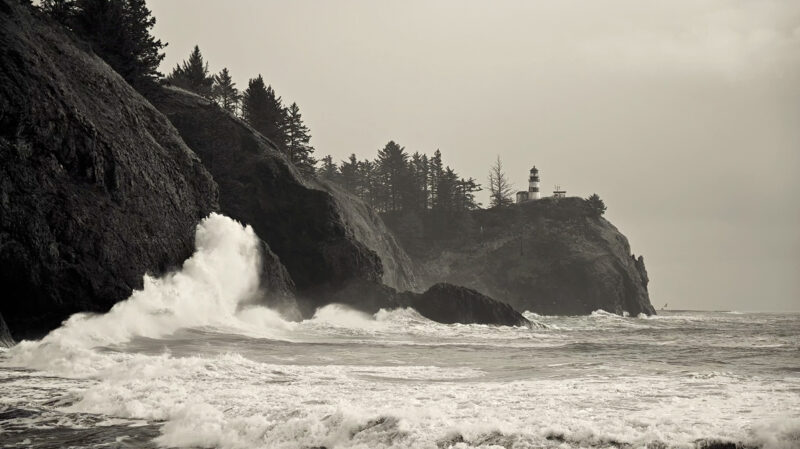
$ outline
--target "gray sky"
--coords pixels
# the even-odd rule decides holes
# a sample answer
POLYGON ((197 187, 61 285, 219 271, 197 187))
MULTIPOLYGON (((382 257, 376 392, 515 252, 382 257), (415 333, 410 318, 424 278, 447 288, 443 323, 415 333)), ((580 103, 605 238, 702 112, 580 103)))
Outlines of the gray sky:
POLYGON ((412 151, 431 153, 439 147, 445 160, 463 176, 473 176, 485 184, 489 165, 499 153, 516 188, 525 188, 528 168, 536 163, 546 190, 559 183, 570 194, 584 197, 596 191, 608 205, 607 217, 629 238, 634 253, 644 255, 651 277, 651 299, 656 307, 751 310, 800 310, 800 37, 800 2, 796 1, 505 1, 330 1, 268 1, 149 0, 157 22, 155 34, 169 44, 162 71, 167 72, 198 43, 213 72, 227 66, 241 89, 259 72, 285 100, 298 102, 319 155, 372 157, 391 138, 412 151))

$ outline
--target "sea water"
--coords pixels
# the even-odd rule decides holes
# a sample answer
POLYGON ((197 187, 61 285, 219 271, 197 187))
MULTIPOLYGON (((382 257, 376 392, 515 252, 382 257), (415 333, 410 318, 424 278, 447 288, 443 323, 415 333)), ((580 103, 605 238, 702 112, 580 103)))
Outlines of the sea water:
POLYGON ((724 447, 725 443, 769 449, 800 447, 800 314, 674 311, 650 317, 623 317, 600 311, 584 317, 554 317, 526 313, 532 327, 503 327, 437 324, 408 308, 367 315, 335 304, 322 308, 309 320, 293 323, 251 301, 258 296, 258 249, 253 231, 221 215, 211 215, 198 227, 196 252, 178 272, 159 278, 146 277, 145 288, 104 315, 76 315, 39 342, 23 342, 0 353, 0 447, 340 448, 667 448, 724 447))

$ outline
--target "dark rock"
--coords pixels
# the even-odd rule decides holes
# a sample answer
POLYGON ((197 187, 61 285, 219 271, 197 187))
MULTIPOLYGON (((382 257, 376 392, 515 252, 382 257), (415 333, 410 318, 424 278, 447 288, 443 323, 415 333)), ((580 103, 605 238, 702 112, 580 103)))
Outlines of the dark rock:
MULTIPOLYGON (((407 257, 390 236, 379 217, 365 207, 359 207, 360 201, 333 188, 302 176, 270 142, 242 121, 225 112, 213 103, 193 94, 178 89, 166 88, 151 96, 151 101, 171 120, 185 141, 200 157, 219 185, 221 211, 231 217, 252 225, 257 234, 269 244, 293 278, 305 314, 312 313, 315 308, 335 301, 357 286, 372 285, 377 288, 384 279, 391 286, 406 289, 415 286, 407 257), (383 261, 394 270, 385 276, 383 261), (405 264, 408 274, 398 269, 405 264)), ((365 304, 361 309, 372 309, 372 304, 365 304)))
POLYGON ((416 265, 418 280, 423 286, 446 282, 473 288, 508 303, 520 311, 527 310, 542 314, 569 315, 588 314, 598 309, 616 313, 655 314, 647 290, 648 278, 643 258, 633 259, 627 239, 608 221, 591 213, 581 198, 566 198, 559 201, 545 199, 504 208, 473 211, 456 216, 429 214, 414 219, 414 226, 409 226, 409 218, 402 215, 385 215, 384 220, 393 231, 416 265))
POLYGON ((433 286, 421 294, 413 294, 405 293, 398 296, 398 303, 412 307, 423 316, 434 321, 447 324, 457 323, 468 324, 485 324, 515 326, 527 326, 531 323, 512 307, 507 304, 497 301, 474 290, 467 288, 444 283, 440 283, 433 286))
POLYGON ((166 119, 100 59, 77 48, 69 36, 60 29, 31 16, 29 10, 13 2, 4 2, 9 12, 0 14, 0 199, 0 311, 16 339, 39 336, 58 325, 71 314, 80 311, 103 312, 141 286, 145 272, 157 274, 181 264, 193 251, 194 229, 199 220, 217 208, 217 187, 209 174, 166 119))
MULTIPOLYGON (((353 280, 343 287, 328 296, 327 300, 331 303, 343 304, 357 310, 372 314, 376 313, 381 309, 392 309, 398 307, 396 300, 398 294, 396 290, 379 282, 367 280, 353 280)), ((305 315, 313 314, 313 312, 318 305, 312 304, 305 302, 301 299, 300 302, 305 315)))
POLYGON ((259 304, 266 305, 274 309, 282 314, 288 319, 300 319, 301 317, 294 295, 294 284, 288 272, 281 262, 277 255, 272 251, 267 243, 262 240, 260 249, 261 255, 260 280, 259 279, 261 293, 257 299, 259 304))
POLYGON ((344 220, 352 231, 357 240, 363 243, 369 248, 377 253, 381 260, 383 268, 383 274, 381 281, 385 284, 399 291, 416 291, 418 287, 412 261, 396 240, 392 232, 388 229, 379 215, 362 200, 335 184, 329 182, 319 181, 316 183, 330 193, 337 204, 344 220))

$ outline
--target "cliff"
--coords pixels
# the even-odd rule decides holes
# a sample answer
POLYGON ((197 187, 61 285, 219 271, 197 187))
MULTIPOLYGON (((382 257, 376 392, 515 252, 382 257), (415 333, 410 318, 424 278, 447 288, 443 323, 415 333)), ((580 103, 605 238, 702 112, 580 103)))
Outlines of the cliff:
POLYGON ((316 307, 332 302, 338 293, 353 283, 361 285, 365 282, 375 287, 383 283, 391 287, 405 290, 417 287, 408 257, 394 240, 379 217, 359 200, 333 187, 302 176, 270 142, 242 121, 225 112, 215 104, 194 94, 174 88, 166 88, 150 97, 154 105, 168 117, 185 141, 201 159, 219 185, 220 191, 219 201, 222 213, 252 225, 256 232, 278 256, 294 281, 303 312, 310 315, 316 307))
POLYGON ((158 273, 178 265, 193 251, 193 230, 198 220, 217 207, 217 187, 208 173, 169 122, 100 59, 79 49, 71 38, 58 28, 33 17, 25 7, 3 0, 0 4, 0 192, 0 283, 3 291, 0 312, 16 338, 38 335, 59 325, 69 314, 80 311, 104 311, 142 285, 142 275, 146 272, 158 273))
POLYGON ((393 233, 389 230, 379 215, 361 199, 349 193, 334 183, 318 180, 317 184, 330 193, 340 208, 343 218, 349 225, 355 237, 369 248, 377 253, 381 260, 383 267, 382 283, 401 291, 415 291, 419 288, 414 270, 413 262, 396 240, 393 233))
POLYGON ((606 219, 594 215, 584 200, 576 197, 561 200, 545 199, 504 208, 474 211, 457 216, 429 214, 419 216, 411 214, 384 216, 384 220, 395 233, 417 266, 419 283, 423 286, 444 282, 467 286, 511 305, 520 311, 527 310, 543 314, 587 314, 598 309, 616 313, 655 314, 647 290, 648 279, 643 259, 633 257, 627 239, 606 219))

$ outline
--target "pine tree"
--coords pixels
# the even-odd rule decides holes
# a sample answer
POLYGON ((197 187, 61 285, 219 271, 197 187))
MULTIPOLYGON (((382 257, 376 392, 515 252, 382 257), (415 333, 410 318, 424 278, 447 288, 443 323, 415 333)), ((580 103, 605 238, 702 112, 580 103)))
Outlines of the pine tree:
POLYGON ((504 171, 501 159, 498 154, 496 161, 490 169, 489 175, 490 207, 494 208, 507 206, 513 204, 512 193, 512 187, 508 180, 504 171))
POLYGON ((434 205, 434 210, 450 212, 456 210, 458 187, 459 179, 456 173, 448 165, 438 177, 438 181, 436 185, 436 201, 434 205))
POLYGON ((607 209, 604 201, 600 198, 598 194, 594 193, 586 199, 586 204, 589 210, 590 215, 598 217, 603 215, 607 209))
POLYGON ((359 162, 358 171, 358 180, 360 195, 360 197, 372 207, 378 209, 378 177, 374 162, 364 159, 366 160, 359 162))
POLYGON ((408 156, 405 152, 404 148, 393 141, 389 141, 384 148, 379 151, 376 163, 382 185, 381 193, 385 211, 396 211, 401 209, 404 201, 404 196, 408 195, 409 178, 408 173, 408 156))
POLYGON ((73 18, 76 12, 76 0, 42 0, 39 7, 47 15, 58 22, 64 25, 68 25, 73 18))
POLYGON ((171 74, 167 77, 167 81, 176 86, 189 90, 207 98, 212 98, 212 88, 214 81, 214 77, 209 74, 208 63, 204 61, 203 57, 198 46, 196 44, 188 59, 174 68, 171 74))
POLYGON ((412 209, 423 210, 428 208, 429 192, 428 186, 429 168, 429 163, 426 155, 415 152, 411 157, 409 166, 412 180, 413 193, 412 209))
POLYGON ((457 210, 471 210, 478 209, 480 205, 475 198, 475 193, 482 190, 481 185, 477 183, 475 179, 470 177, 469 179, 461 178, 458 182, 456 192, 457 196, 455 205, 457 210))
POLYGON ((330 181, 337 181, 338 177, 338 169, 331 156, 326 154, 321 160, 321 166, 317 173, 320 178, 330 181))
POLYGON ((293 102, 286 110, 284 128, 286 153, 292 163, 302 171, 308 173, 313 173, 316 162, 312 155, 315 149, 309 143, 311 137, 308 128, 302 121, 302 116, 296 103, 293 102))
POLYGON ((284 130, 286 117, 281 98, 276 96, 271 86, 266 86, 260 73, 256 78, 250 79, 248 87, 243 93, 242 102, 242 116, 250 125, 263 135, 271 140, 281 151, 285 151, 286 145, 286 136, 284 130))
POLYGON ((429 168, 429 181, 431 201, 431 209, 440 209, 439 188, 439 184, 444 176, 444 172, 442 158, 440 150, 438 148, 434 153, 433 157, 430 159, 429 168))
POLYGON ((241 99, 241 95, 232 80, 227 68, 223 68, 219 73, 213 77, 214 82, 212 88, 212 96, 215 102, 228 112, 235 114, 241 99))
POLYGON ((133 86, 153 86, 162 75, 157 68, 166 55, 160 51, 167 45, 156 39, 149 33, 157 21, 151 15, 151 11, 147 8, 145 0, 127 0, 127 7, 125 8, 130 48, 130 59, 125 63, 128 68, 126 77, 133 86))
POLYGON ((359 195, 361 186, 359 172, 359 163, 355 154, 351 154, 347 161, 342 161, 339 167, 340 177, 340 184, 352 193, 359 195))
POLYGON ((165 56, 161 51, 166 45, 149 34, 156 21, 147 7, 144 0, 43 0, 40 6, 42 11, 71 30, 91 45, 93 51, 134 87, 143 91, 152 88, 161 75, 158 71, 158 66, 165 56))

